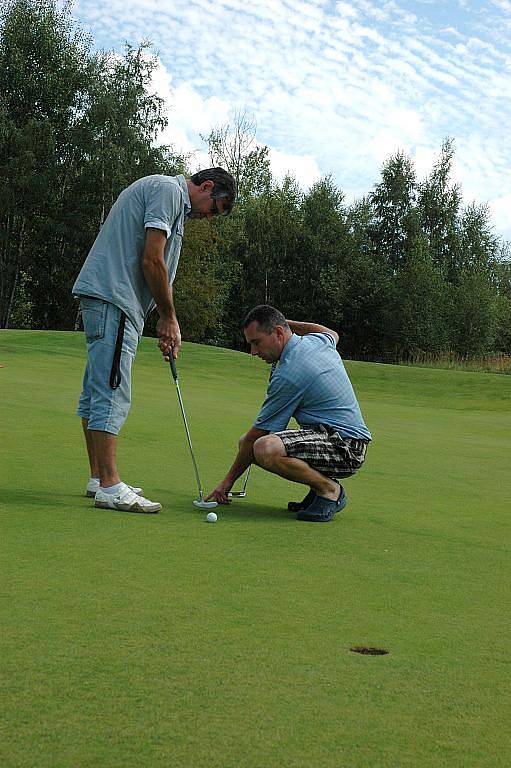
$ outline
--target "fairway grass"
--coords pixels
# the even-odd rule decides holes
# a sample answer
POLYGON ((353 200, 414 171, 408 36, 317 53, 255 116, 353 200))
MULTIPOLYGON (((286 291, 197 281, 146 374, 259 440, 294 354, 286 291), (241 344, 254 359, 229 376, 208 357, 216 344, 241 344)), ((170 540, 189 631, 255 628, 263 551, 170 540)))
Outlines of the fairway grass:
MULTIPOLYGON (((254 468, 246 498, 218 508, 218 524, 205 524, 205 513, 193 507, 195 479, 172 378, 152 339, 143 339, 134 369, 133 409, 119 440, 119 465, 125 481, 143 486, 148 496, 164 505, 160 515, 146 516, 95 509, 83 495, 88 475, 80 423, 74 414, 84 363, 84 334, 0 331, 1 526, 1 767, 11 768, 507 768, 510 764, 510 665, 511 393, 509 376, 349 362, 347 366, 374 440, 361 473, 345 482, 349 506, 329 525, 298 523, 286 509, 287 500, 301 498, 302 488, 254 468), (349 649, 362 644, 389 650, 386 656, 357 655, 349 649)), ((249 427, 265 392, 268 369, 262 361, 228 350, 185 343, 178 362, 180 384, 204 486, 209 490, 225 475, 241 433, 249 427)))

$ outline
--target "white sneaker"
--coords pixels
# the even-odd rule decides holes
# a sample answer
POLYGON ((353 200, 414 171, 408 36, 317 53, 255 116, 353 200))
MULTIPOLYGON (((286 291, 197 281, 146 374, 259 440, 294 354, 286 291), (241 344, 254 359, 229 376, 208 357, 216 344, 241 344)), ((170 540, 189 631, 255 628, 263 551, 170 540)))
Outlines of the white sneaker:
POLYGON ((119 492, 115 494, 109 494, 100 490, 97 491, 95 497, 95 507, 107 509, 113 509, 130 512, 151 514, 159 512, 162 508, 161 504, 149 500, 135 493, 134 490, 124 483, 119 492))
MULTIPOLYGON (((100 487, 100 483, 98 479, 91 478, 88 482, 86 488, 86 497, 93 498, 96 494, 100 487)), ((138 487, 133 487, 129 485, 128 486, 131 490, 138 495, 143 495, 143 489, 138 487)))

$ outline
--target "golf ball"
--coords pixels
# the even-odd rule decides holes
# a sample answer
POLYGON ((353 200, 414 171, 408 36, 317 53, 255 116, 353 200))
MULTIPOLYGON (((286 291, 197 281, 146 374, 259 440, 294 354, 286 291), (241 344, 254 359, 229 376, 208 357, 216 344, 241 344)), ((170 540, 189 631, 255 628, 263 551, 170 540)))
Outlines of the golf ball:
POLYGON ((217 514, 214 512, 209 512, 207 515, 207 521, 211 523, 213 523, 217 522, 217 514))

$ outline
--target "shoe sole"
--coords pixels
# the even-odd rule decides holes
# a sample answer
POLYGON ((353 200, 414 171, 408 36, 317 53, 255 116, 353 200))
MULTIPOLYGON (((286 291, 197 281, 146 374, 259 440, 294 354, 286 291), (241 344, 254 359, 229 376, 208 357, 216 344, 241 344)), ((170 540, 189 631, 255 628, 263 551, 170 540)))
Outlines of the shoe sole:
POLYGON ((106 502, 101 502, 95 501, 95 507, 97 508, 106 509, 116 511, 122 511, 141 514, 156 514, 162 509, 161 505, 156 503, 150 507, 141 507, 140 505, 136 504, 130 506, 124 505, 118 505, 114 507, 109 506, 106 502))

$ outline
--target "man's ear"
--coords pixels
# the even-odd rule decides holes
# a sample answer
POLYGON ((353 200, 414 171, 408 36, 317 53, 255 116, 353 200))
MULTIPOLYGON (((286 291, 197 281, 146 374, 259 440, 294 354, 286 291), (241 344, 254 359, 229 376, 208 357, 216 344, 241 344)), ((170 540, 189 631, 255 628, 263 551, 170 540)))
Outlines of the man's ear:
POLYGON ((206 180, 206 181, 202 183, 201 188, 204 191, 208 190, 212 190, 214 187, 214 182, 211 180, 206 180))

